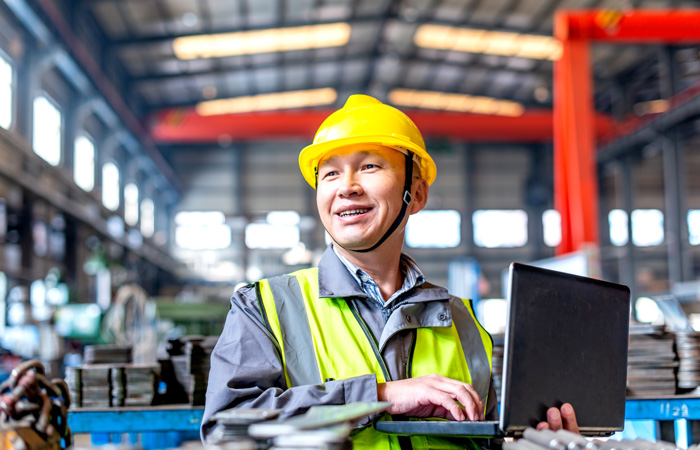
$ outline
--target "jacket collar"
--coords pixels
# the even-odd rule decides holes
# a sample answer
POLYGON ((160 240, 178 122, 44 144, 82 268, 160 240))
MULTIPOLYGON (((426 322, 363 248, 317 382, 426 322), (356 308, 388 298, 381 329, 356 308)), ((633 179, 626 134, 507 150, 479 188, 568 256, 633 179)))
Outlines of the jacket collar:
MULTIPOLYGON (((367 298, 367 296, 343 263, 338 258, 330 244, 324 252, 318 265, 319 294, 319 298, 336 298, 359 297, 367 298)), ((412 302, 417 302, 437 300, 447 300, 451 297, 445 288, 434 285, 428 282, 422 284, 414 288, 406 295, 405 300, 412 302)))

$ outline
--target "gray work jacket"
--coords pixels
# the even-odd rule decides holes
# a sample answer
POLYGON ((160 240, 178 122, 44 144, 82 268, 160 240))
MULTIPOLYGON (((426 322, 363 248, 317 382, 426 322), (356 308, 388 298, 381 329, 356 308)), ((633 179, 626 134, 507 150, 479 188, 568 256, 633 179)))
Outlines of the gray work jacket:
MULTIPOLYGON (((201 431, 203 439, 211 427, 210 418, 216 412, 233 407, 283 409, 282 417, 305 413, 308 408, 317 405, 338 405, 353 402, 377 402, 377 382, 374 374, 341 380, 328 381, 322 384, 287 387, 283 367, 272 336, 263 322, 254 285, 248 285, 235 292, 231 299, 231 306, 221 335, 211 356, 211 366, 201 431)), ((412 329, 422 326, 451 326, 452 316, 448 313, 450 296, 446 289, 426 282, 411 289, 395 300, 391 314, 385 324, 380 306, 368 297, 329 245, 319 262, 318 271, 320 297, 341 297, 354 304, 378 343, 379 349, 393 381, 406 378, 406 369, 411 343, 412 329)), ((486 409, 486 420, 498 420, 496 395, 491 382, 486 409)))

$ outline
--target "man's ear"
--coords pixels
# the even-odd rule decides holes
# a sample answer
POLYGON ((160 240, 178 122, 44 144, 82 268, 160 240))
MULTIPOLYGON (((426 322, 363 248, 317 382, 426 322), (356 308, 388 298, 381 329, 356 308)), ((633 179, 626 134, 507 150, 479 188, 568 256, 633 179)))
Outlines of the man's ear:
POLYGON ((424 180, 419 178, 419 179, 414 180, 413 185, 414 190, 411 203, 410 208, 409 214, 413 215, 413 214, 417 213, 422 210, 425 206, 427 202, 429 192, 429 188, 428 183, 424 180))

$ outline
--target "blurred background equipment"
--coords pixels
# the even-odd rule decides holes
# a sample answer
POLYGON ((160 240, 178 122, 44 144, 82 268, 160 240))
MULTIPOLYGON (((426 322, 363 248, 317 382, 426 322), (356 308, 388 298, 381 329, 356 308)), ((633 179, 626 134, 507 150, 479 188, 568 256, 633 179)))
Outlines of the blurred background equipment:
POLYGON ((69 447, 72 442, 71 432, 67 422, 67 411, 71 404, 68 388, 62 379, 50 380, 46 377, 44 367, 39 361, 31 360, 22 363, 14 368, 9 378, 0 384, 0 444, 5 448, 23 450, 49 450, 69 447))
POLYGON ((132 350, 131 360, 135 363, 155 364, 158 340, 157 333, 157 314, 156 305, 142 287, 135 284, 129 284, 120 287, 116 292, 103 321, 103 340, 123 346, 131 346, 132 350))

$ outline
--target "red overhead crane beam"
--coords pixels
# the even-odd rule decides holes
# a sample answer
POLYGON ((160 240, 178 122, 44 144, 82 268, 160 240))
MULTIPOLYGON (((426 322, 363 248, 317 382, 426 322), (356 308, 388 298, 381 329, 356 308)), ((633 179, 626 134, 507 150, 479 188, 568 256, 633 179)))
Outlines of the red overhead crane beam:
POLYGON ((589 45, 591 41, 645 44, 683 44, 700 42, 700 10, 635 10, 625 11, 593 10, 589 11, 560 11, 555 15, 554 36, 562 42, 562 56, 554 64, 554 131, 555 207, 561 213, 562 241, 556 250, 556 254, 563 254, 585 248, 588 244, 599 245, 599 205, 594 136, 595 138, 593 95, 589 45))
MULTIPOLYGON (((151 138, 160 143, 200 143, 217 142, 222 140, 243 141, 286 139, 295 138, 310 142, 319 126, 334 110, 329 109, 297 111, 283 111, 219 115, 215 116, 200 116, 192 109, 171 109, 159 113, 152 119, 151 138)), ((553 118, 551 110, 529 111, 519 117, 514 117, 407 110, 407 114, 414 120, 424 136, 483 142, 551 142, 553 130, 553 118)), ((615 130, 615 124, 609 116, 599 115, 594 119, 597 136, 602 140, 611 137, 615 130)))

